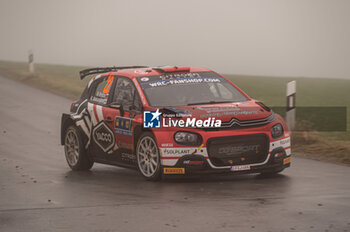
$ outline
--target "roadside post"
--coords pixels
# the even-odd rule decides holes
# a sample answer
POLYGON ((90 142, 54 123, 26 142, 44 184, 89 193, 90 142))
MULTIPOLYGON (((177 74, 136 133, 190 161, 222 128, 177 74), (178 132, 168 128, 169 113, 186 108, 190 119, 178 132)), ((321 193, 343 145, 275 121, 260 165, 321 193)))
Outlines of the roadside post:
POLYGON ((34 73, 34 56, 32 50, 29 50, 28 57, 29 71, 30 73, 34 73))
POLYGON ((295 128, 296 118, 295 120, 296 111, 295 107, 296 97, 296 81, 292 81, 287 83, 286 95, 287 99, 286 116, 286 123, 290 131, 294 130, 295 128))

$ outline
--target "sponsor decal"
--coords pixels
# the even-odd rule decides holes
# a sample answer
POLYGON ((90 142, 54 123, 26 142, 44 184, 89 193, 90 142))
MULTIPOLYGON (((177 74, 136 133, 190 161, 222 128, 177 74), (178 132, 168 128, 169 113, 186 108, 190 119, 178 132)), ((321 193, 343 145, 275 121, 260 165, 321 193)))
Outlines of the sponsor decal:
POLYGON ((283 165, 287 164, 291 162, 291 157, 288 157, 283 160, 283 165))
POLYGON ((185 168, 164 168, 163 171, 164 174, 185 174, 185 168))
POLYGON ((201 118, 214 117, 220 117, 226 115, 235 115, 233 116, 242 115, 247 115, 258 114, 258 111, 240 111, 236 112, 222 112, 212 113, 201 115, 201 118))
POLYGON ((108 98, 108 93, 106 94, 107 93, 97 92, 96 95, 96 97, 106 99, 108 98))
POLYGON ((270 143, 272 147, 279 147, 281 146, 285 148, 289 146, 290 146, 290 137, 286 137, 288 138, 278 140, 274 142, 272 142, 270 143))
POLYGON ((239 108, 234 105, 233 106, 225 107, 197 107, 197 109, 202 110, 208 113, 226 112, 231 111, 240 111, 240 108, 239 108))
POLYGON ((118 117, 116 117, 115 120, 115 133, 118 134, 129 136, 132 136, 132 123, 130 118, 118 117))
POLYGON ((126 161, 136 162, 136 155, 134 154, 125 153, 121 153, 121 156, 122 160, 128 160, 126 161))
POLYGON ((206 154, 206 150, 201 146, 198 148, 194 147, 184 148, 176 148, 172 147, 164 148, 165 147, 160 148, 160 151, 163 159, 164 156, 165 160, 167 157, 176 157, 178 158, 185 155, 197 154, 201 154, 205 155, 206 154))
POLYGON ((131 150, 133 149, 133 144, 126 143, 119 140, 117 142, 119 147, 121 147, 131 150))
POLYGON ((107 102, 107 98, 102 98, 93 96, 91 100, 97 103, 104 104, 108 103, 107 102))
POLYGON ((231 115, 235 116, 240 115, 256 115, 260 113, 256 110, 249 111, 243 110, 235 105, 231 105, 233 106, 213 107, 197 107, 197 109, 202 110, 206 112, 206 114, 201 115, 201 118, 212 117, 220 117, 226 115, 231 115))
POLYGON ((198 148, 198 151, 201 150, 204 145, 205 144, 201 144, 198 148))
POLYGON ((149 82, 144 84, 146 84, 150 87, 156 87, 172 85, 186 84, 199 83, 214 83, 221 82, 221 78, 187 78, 185 79, 172 79, 162 80, 154 82, 149 82))
POLYGON ((285 153, 283 152, 278 152, 280 153, 276 153, 274 156, 275 158, 279 158, 285 155, 285 153))
POLYGON ((142 77, 144 78, 139 79, 144 82, 149 81, 149 78, 147 77, 142 77))
POLYGON ((200 160, 187 160, 183 161, 183 164, 188 165, 200 165, 204 164, 204 161, 200 160))
POLYGON ((150 79, 146 81, 142 81, 144 77, 137 77, 137 79, 142 87, 143 88, 149 88, 166 86, 173 85, 189 84, 194 83, 218 83, 222 82, 223 78, 213 73, 209 72, 203 72, 199 73, 195 72, 191 73, 192 72, 188 73, 177 73, 165 74, 152 76, 148 76, 146 77, 150 79))
POLYGON ((96 132, 96 137, 98 141, 106 142, 110 143, 112 142, 112 138, 111 134, 106 133, 102 132, 96 132))
POLYGON ((288 138, 280 140, 280 143, 281 145, 290 144, 290 138, 288 138))
POLYGON ((258 154, 260 145, 242 145, 238 146, 225 146, 221 147, 218 149, 218 153, 222 155, 227 155, 242 154, 242 153, 254 151, 256 154, 257 152, 258 154))
POLYGON ((165 143, 161 144, 161 147, 172 147, 175 145, 172 143, 165 143))
POLYGON ((105 152, 106 152, 113 148, 114 144, 115 144, 115 140, 113 132, 104 122, 102 122, 96 126, 93 130, 93 138, 96 144, 105 152))
POLYGON ((164 149, 163 151, 163 155, 185 155, 192 154, 192 152, 191 152, 193 148, 191 149, 164 149))
POLYGON ((196 77, 200 78, 201 77, 200 73, 196 73, 195 72, 191 73, 182 73, 166 74, 161 75, 158 77, 162 80, 174 79, 179 78, 192 78, 196 77))
POLYGON ((249 165, 236 165, 238 166, 233 166, 231 167, 231 171, 239 171, 250 170, 251 168, 251 166, 249 165))
POLYGON ((107 80, 106 83, 106 84, 103 90, 103 94, 107 94, 108 96, 110 89, 110 88, 113 82, 114 78, 115 77, 110 75, 107 80))
POLYGON ((205 145, 203 144, 201 145, 191 153, 194 154, 198 152, 203 152, 202 147, 205 145))
POLYGON ((143 127, 146 128, 160 128, 161 126, 160 118, 161 112, 160 114, 159 109, 155 110, 157 111, 144 111, 143 116, 143 127))
POLYGON ((142 70, 135 70, 134 73, 141 74, 147 74, 147 72, 142 70))

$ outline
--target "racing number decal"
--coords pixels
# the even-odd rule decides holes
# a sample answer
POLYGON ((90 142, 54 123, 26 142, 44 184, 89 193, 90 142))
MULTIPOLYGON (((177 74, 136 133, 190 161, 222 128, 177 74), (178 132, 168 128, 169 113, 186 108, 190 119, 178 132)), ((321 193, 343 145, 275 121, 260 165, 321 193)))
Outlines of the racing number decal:
POLYGON ((108 94, 112 83, 113 83, 114 77, 115 76, 109 76, 107 80, 107 82, 103 90, 103 94, 108 94))

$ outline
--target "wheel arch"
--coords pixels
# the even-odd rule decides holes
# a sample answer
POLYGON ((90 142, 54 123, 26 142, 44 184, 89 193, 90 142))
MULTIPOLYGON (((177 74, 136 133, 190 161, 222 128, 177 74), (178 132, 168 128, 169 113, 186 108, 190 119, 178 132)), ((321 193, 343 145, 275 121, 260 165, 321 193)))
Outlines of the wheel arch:
POLYGON ((143 128, 141 125, 137 125, 136 127, 135 125, 134 132, 134 144, 133 149, 134 147, 134 152, 136 152, 136 147, 139 139, 142 134, 142 133, 147 132, 148 132, 152 133, 155 138, 156 139, 155 135, 152 130, 147 128, 143 128))
POLYGON ((61 123, 61 138, 60 136, 61 145, 64 145, 64 139, 66 130, 69 126, 74 125, 75 125, 75 123, 72 118, 71 118, 69 114, 62 113, 64 114, 62 114, 61 123))

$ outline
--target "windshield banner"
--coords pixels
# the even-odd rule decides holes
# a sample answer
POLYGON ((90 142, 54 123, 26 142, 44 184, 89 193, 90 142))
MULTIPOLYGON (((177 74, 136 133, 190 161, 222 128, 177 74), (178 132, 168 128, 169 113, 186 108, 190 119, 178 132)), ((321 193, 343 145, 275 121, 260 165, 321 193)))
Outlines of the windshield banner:
POLYGON ((187 73, 169 74, 157 75, 153 76, 137 77, 137 79, 141 85, 142 89, 172 85, 174 85, 204 83, 219 83, 223 81, 223 78, 212 72, 198 72, 194 73, 187 73))

